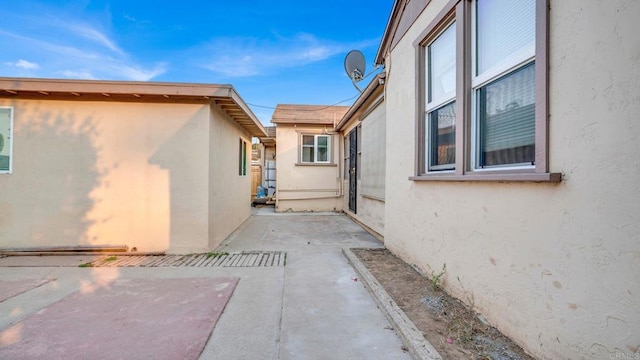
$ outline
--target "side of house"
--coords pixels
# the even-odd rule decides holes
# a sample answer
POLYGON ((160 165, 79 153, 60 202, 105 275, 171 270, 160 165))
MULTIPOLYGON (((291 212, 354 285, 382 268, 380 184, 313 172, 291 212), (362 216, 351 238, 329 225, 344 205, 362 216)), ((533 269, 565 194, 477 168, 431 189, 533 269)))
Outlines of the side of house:
POLYGON ((340 137, 334 130, 334 124, 343 117, 349 107, 342 106, 292 105, 281 105, 276 106, 271 122, 276 125, 277 149, 276 147, 277 169, 276 180, 277 184, 276 211, 280 212, 289 211, 342 211, 342 176, 340 164, 341 158, 341 150, 340 137))
POLYGON ((344 191, 343 206, 345 213, 378 234, 381 239, 384 235, 385 213, 386 123, 386 111, 384 101, 384 86, 385 74, 381 73, 374 78, 336 126, 336 130, 341 134, 343 147, 343 187, 344 191))
POLYGON ((585 2, 574 0, 485 1, 465 0, 397 1, 395 5, 376 60, 386 69, 386 187, 385 202, 385 246, 429 275, 447 266, 442 286, 484 315, 486 319, 536 357, 546 359, 577 358, 604 359, 637 356, 640 352, 640 172, 640 122, 640 47, 636 35, 640 30, 640 1, 585 2))
POLYGON ((237 199, 250 197, 250 178, 242 167, 242 145, 250 150, 251 136, 264 134, 262 127, 230 86, 210 85, 57 80, 0 78, 0 107, 11 110, 11 168, 0 175, 0 248, 27 248, 31 247, 124 244, 142 251, 194 252, 212 249, 250 215, 250 202, 237 199))
POLYGON ((211 106, 211 120, 209 140, 209 195, 208 199, 209 211, 208 217, 209 227, 208 245, 206 250, 214 249, 251 215, 251 160, 252 138, 265 135, 263 126, 239 96, 234 91, 232 99, 218 99, 211 106), (242 120, 237 121, 229 114, 242 113, 242 120), (229 113, 229 109, 235 109, 229 113))

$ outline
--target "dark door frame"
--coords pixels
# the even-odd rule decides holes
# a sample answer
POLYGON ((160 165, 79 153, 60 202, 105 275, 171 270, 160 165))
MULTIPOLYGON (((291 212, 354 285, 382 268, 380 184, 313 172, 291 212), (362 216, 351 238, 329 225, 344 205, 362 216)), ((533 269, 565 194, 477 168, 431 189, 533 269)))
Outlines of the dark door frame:
POLYGON ((357 142, 358 136, 357 137, 358 127, 355 127, 349 134, 349 178, 349 210, 355 214, 357 211, 357 177, 358 173, 357 164, 357 152, 358 146, 357 142))

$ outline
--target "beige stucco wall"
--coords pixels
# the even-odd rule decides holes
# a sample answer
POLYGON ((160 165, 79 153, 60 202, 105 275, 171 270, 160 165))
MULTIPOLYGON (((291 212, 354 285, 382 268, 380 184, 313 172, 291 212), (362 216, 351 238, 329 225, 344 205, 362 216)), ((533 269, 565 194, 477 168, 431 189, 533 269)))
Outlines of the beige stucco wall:
POLYGON ((219 108, 214 106, 211 111, 212 119, 210 130, 211 142, 209 149, 210 168, 209 173, 210 188, 209 199, 209 248, 214 250, 222 241, 251 215, 251 136, 235 123, 231 121, 219 108), (239 176, 239 142, 241 138, 247 142, 247 173, 243 176, 239 176))
MULTIPOLYGON (((219 113, 211 114, 209 105, 89 102, 2 100, 0 104, 15 106, 14 127, 14 172, 10 175, 0 175, 0 247, 20 247, 91 244, 124 244, 142 251, 190 252, 209 250, 211 209, 209 192, 218 182, 210 182, 210 159, 233 157, 233 174, 237 176, 237 137, 233 138, 233 145, 230 149, 219 147, 210 152, 210 127, 223 128, 219 113)), ((217 223, 223 221, 217 217, 211 221, 214 242, 231 231, 226 227, 220 228, 217 223)), ((248 202, 244 211, 225 210, 232 220, 229 224, 236 224, 250 211, 248 202)), ((229 185, 234 179, 215 174, 221 184, 233 191, 245 191, 229 185)), ((239 133, 237 129, 231 131, 221 130, 220 134, 239 133)))
POLYGON ((279 124, 276 129, 277 146, 276 151, 277 166, 276 181, 277 190, 276 211, 280 212, 289 211, 342 211, 342 180, 341 176, 339 136, 335 133, 331 139, 331 151, 330 155, 333 161, 332 165, 299 165, 299 134, 321 134, 330 127, 306 126, 291 126, 279 124))
POLYGON ((474 305, 488 320, 534 355, 543 359, 616 359, 620 356, 638 356, 640 341, 640 165, 640 44, 636 36, 640 31, 640 1, 583 2, 576 0, 551 1, 550 22, 550 171, 564 173, 563 182, 557 185, 540 183, 416 182, 407 180, 414 172, 415 137, 415 54, 412 44, 446 1, 434 0, 390 55, 387 65, 387 176, 385 244, 395 253, 429 273, 448 265, 443 287, 459 298, 474 305))

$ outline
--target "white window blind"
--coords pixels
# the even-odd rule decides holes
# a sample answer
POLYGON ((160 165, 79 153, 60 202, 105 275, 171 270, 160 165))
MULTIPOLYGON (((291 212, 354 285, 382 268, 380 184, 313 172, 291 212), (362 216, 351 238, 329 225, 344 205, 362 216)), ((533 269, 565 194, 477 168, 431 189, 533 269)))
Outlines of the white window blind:
POLYGON ((533 163, 535 159, 535 74, 534 64, 532 63, 480 89, 480 132, 481 157, 480 166, 493 166, 497 165, 533 163))
POLYGON ((476 11, 477 25, 477 76, 491 69, 504 63, 521 54, 533 54, 535 50, 535 0, 487 0, 477 1, 476 11))
POLYGON ((456 27, 454 22, 434 41, 427 47, 428 71, 428 103, 441 102, 445 99, 449 99, 455 96, 456 66, 456 27))

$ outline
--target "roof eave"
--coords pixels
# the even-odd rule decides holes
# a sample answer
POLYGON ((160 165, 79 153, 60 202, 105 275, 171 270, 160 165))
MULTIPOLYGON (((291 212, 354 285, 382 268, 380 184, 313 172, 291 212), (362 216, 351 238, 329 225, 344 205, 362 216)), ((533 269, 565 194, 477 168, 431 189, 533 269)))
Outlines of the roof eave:
POLYGON ((273 120, 270 121, 274 124, 278 125, 294 125, 299 124, 306 125, 327 126, 332 126, 333 128, 333 121, 322 121, 322 122, 310 120, 287 119, 275 120, 271 119, 273 120))
POLYGON ((404 0, 395 0, 384 31, 383 36, 374 61, 374 65, 384 65, 384 59, 386 50, 389 46, 392 39, 392 35, 395 31, 398 24, 397 16, 400 11, 400 7, 404 0))
POLYGON ((222 85, 183 83, 138 82, 53 79, 21 78, 0 78, 0 98, 55 100, 82 101, 146 102, 219 104, 226 114, 253 136, 262 137, 268 135, 264 127, 232 86, 227 84, 222 85))
POLYGON ((382 72, 377 74, 373 80, 369 83, 362 93, 338 123, 335 127, 335 131, 340 131, 350 120, 353 115, 364 105, 369 98, 379 87, 384 86, 384 82, 386 77, 386 72, 382 72))
POLYGON ((235 118, 234 119, 239 125, 246 129, 250 132, 252 136, 260 138, 268 136, 267 130, 264 126, 255 115, 233 87, 234 86, 230 86, 230 92, 229 90, 230 97, 246 116, 239 119, 235 118))

